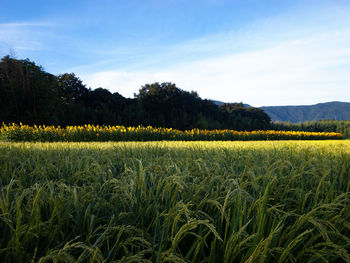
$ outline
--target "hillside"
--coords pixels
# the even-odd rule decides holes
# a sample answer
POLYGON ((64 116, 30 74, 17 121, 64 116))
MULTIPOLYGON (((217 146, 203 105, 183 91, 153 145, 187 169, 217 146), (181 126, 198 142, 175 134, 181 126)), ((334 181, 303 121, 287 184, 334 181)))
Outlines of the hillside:
POLYGON ((293 122, 293 123, 309 121, 328 120, 350 120, 350 103, 346 102, 328 102, 326 103, 321 103, 313 105, 291 106, 267 106, 261 107, 270 117, 274 121, 293 122))

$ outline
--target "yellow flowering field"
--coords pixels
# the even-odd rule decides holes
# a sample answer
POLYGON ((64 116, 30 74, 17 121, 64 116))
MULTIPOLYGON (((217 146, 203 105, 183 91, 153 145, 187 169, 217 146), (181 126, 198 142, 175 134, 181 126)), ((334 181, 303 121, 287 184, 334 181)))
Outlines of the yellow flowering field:
POLYGON ((58 126, 54 126, 36 125, 32 126, 21 124, 14 124, 7 125, 3 123, 0 129, 0 135, 3 140, 8 141, 153 141, 166 140, 189 141, 226 141, 249 140, 313 140, 340 139, 344 137, 339 133, 287 131, 262 130, 254 131, 240 131, 224 129, 225 130, 205 130, 195 129, 182 131, 170 128, 158 128, 149 126, 145 127, 141 126, 136 127, 114 126, 87 125, 62 127, 58 126))

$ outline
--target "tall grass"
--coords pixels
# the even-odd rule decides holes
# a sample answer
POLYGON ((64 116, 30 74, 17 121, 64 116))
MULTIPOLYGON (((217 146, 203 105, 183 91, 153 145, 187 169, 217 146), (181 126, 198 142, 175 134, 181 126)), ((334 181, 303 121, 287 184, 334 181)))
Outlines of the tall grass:
POLYGON ((0 262, 332 262, 350 262, 350 141, 334 141, 280 142, 171 142, 75 143, 0 143, 0 262))

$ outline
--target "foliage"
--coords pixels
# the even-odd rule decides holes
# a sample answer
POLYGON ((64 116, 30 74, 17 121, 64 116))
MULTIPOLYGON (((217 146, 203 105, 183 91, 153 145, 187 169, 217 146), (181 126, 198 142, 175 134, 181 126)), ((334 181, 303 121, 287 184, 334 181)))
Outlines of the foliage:
POLYGON ((247 125, 243 120, 249 120, 249 126, 254 127, 260 127, 260 129, 271 129, 271 123, 270 125, 271 119, 262 109, 251 107, 252 106, 246 107, 241 103, 224 103, 218 107, 224 112, 230 113, 226 120, 226 124, 231 127, 235 127, 239 130, 244 130, 247 125))
POLYGON ((272 126, 274 130, 281 130, 298 131, 302 131, 325 132, 333 132, 342 133, 345 138, 350 138, 350 120, 339 121, 331 120, 322 120, 318 121, 306 122, 301 123, 279 122, 273 122, 272 126))
POLYGON ((177 88, 175 84, 171 83, 160 83, 162 84, 156 83, 152 84, 147 84, 141 87, 138 94, 135 94, 135 97, 142 106, 144 111, 148 113, 147 124, 160 127, 170 127, 182 129, 189 128, 197 121, 198 125, 197 115, 203 115, 201 107, 202 100, 201 100, 196 92, 188 92, 177 88))
POLYGON ((41 67, 28 60, 17 60, 13 59, 6 55, 0 62, 0 121, 10 122, 13 121, 17 122, 25 120, 29 123, 37 122, 42 123, 49 119, 51 119, 56 106, 56 97, 58 96, 57 81, 56 77, 43 71, 41 67))
POLYGON ((205 142, 53 143, 0 143, 0 261, 5 263, 12 262, 350 262, 350 141, 301 142, 205 142))
POLYGON ((314 140, 339 139, 343 138, 342 134, 330 132, 331 133, 283 131, 264 130, 252 131, 218 130, 203 130, 195 129, 182 131, 170 128, 158 128, 138 126, 138 127, 86 125, 82 126, 68 126, 64 128, 60 127, 35 125, 31 126, 21 124, 19 125, 14 124, 8 125, 3 124, 0 130, 0 134, 3 140, 12 141, 148 141, 171 140, 196 141, 201 140, 205 141, 212 140, 223 140, 227 141, 231 140, 314 140))
POLYGON ((211 101, 201 99, 196 92, 188 92, 177 88, 175 84, 166 82, 143 85, 134 99, 126 99, 118 93, 114 93, 102 88, 91 90, 73 73, 67 73, 55 76, 46 72, 39 66, 28 60, 19 60, 5 56, 0 63, 0 123, 21 122, 28 124, 55 125, 65 126, 70 125, 82 125, 86 123, 102 125, 114 125, 118 123, 128 126, 148 125, 160 127, 176 128, 181 130, 197 128, 208 129, 225 129, 248 130, 267 129, 270 122, 269 117, 261 111, 253 108, 230 111, 218 106, 211 101))

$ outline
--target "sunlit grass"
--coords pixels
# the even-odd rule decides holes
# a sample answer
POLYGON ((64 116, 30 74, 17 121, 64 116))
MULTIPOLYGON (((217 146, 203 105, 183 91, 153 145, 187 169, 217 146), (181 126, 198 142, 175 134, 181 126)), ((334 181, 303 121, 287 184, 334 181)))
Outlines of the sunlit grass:
POLYGON ((113 261, 136 262, 350 262, 350 140, 335 141, 300 141, 234 142, 153 142, 35 143, 16 143, 0 142, 0 262, 109 262, 113 261))

